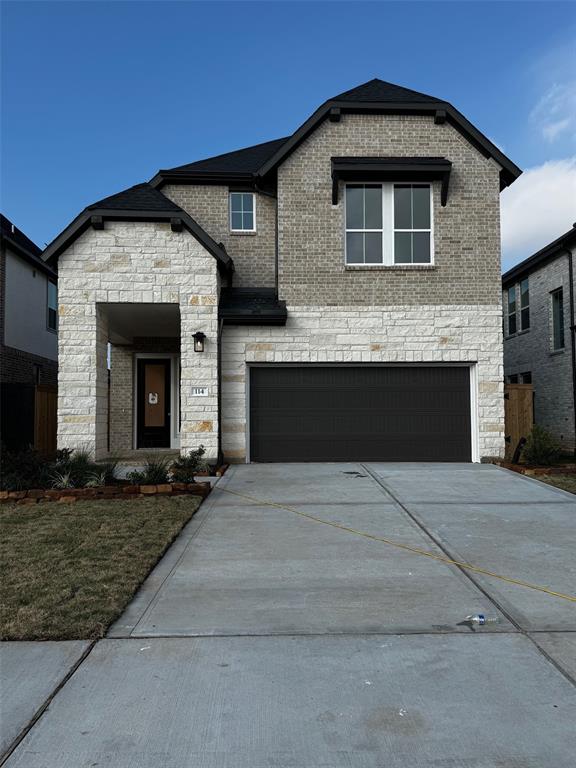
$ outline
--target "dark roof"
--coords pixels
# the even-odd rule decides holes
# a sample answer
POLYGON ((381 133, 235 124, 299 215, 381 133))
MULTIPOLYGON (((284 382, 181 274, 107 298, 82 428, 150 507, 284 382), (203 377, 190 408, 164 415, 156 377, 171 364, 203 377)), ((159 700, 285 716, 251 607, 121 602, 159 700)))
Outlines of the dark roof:
POLYGON ((33 266, 41 270, 46 274, 55 278, 56 274, 52 268, 44 262, 41 256, 42 250, 20 230, 5 216, 0 213, 0 234, 3 242, 24 259, 33 266))
POLYGON ((559 255, 563 252, 570 246, 576 245, 576 223, 571 229, 552 242, 512 268, 502 275, 502 281, 503 286, 515 281, 559 255))
POLYGON ((458 111, 449 102, 377 79, 374 79, 324 102, 261 167, 258 172, 258 177, 264 177, 275 169, 311 133, 327 118, 339 121, 341 113, 431 114, 438 122, 448 122, 485 156, 494 158, 501 167, 500 178, 501 189, 512 183, 523 172, 512 161, 458 111))
POLYGON ((404 102, 409 103, 436 103, 443 100, 431 96, 378 79, 377 77, 365 83, 335 96, 330 101, 357 102, 389 102, 400 103, 404 102))
POLYGON ((103 199, 85 208, 58 237, 49 244, 42 255, 45 261, 55 261, 62 252, 84 231, 93 224, 100 226, 106 220, 129 221, 166 221, 172 223, 175 228, 185 227, 216 259, 220 267, 229 270, 233 269, 233 262, 221 243, 216 243, 213 239, 189 214, 148 183, 136 185, 116 194, 103 199))
POLYGON ((254 325, 285 325, 287 317, 286 303, 278 299, 275 289, 267 288, 229 288, 225 287, 221 289, 219 308, 219 317, 229 324, 254 325))
POLYGON ((87 206, 86 210, 104 209, 118 211, 137 210, 155 212, 168 212, 181 213, 182 209, 159 191, 152 187, 147 183, 141 183, 87 206))
POLYGON ((223 154, 169 169, 170 172, 209 172, 216 171, 240 173, 256 173, 262 164, 270 157, 286 142, 289 137, 278 139, 270 141, 223 154))

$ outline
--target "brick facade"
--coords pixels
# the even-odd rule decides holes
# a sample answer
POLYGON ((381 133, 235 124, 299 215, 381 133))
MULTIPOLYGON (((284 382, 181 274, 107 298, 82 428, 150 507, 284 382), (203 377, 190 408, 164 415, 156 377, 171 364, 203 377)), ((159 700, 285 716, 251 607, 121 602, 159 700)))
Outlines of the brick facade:
MULTIPOLYGON (((506 377, 531 372, 534 393, 534 414, 535 422, 550 432, 565 451, 573 451, 576 446, 572 381, 572 363, 569 296, 570 296, 568 256, 563 251, 557 257, 528 274, 529 284, 530 328, 526 331, 520 331, 512 336, 505 335, 504 346, 504 372, 506 377), (563 287, 564 309, 564 332, 565 346, 562 351, 553 351, 552 335, 551 291, 563 287)), ((516 283, 517 306, 519 306, 519 291, 516 283)), ((503 303, 506 309, 506 292, 503 303)), ((576 247, 573 252, 576 261, 576 247)), ((572 289, 576 291, 576 283, 572 289)))
POLYGON ((274 287, 275 283, 276 201, 268 196, 256 193, 255 198, 257 231, 247 233, 230 232, 229 219, 229 186, 174 185, 170 184, 162 187, 162 193, 186 211, 218 242, 222 242, 235 265, 234 285, 238 287, 274 287))

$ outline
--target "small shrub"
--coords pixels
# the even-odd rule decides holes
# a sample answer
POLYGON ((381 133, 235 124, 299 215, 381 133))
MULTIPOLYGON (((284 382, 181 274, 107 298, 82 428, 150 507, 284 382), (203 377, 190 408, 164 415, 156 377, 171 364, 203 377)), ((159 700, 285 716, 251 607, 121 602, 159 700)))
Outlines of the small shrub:
POLYGON ((523 456, 526 462, 530 464, 549 466, 555 464, 558 460, 562 451, 548 431, 537 425, 535 425, 527 439, 523 452, 523 456))
POLYGON ((170 469, 171 481, 185 483, 193 483, 198 472, 203 471, 208 467, 207 462, 202 458, 205 453, 204 446, 200 445, 198 449, 189 452, 189 454, 181 456, 173 462, 170 469))
POLYGON ((139 485, 142 484, 149 485, 164 484, 169 482, 169 459, 154 456, 148 458, 145 463, 143 470, 139 471, 136 470, 126 474, 127 479, 133 484, 139 485))
POLYGON ((51 462, 30 447, 22 450, 12 451, 3 448, 0 457, 0 486, 2 490, 14 491, 38 488, 42 489, 51 487, 51 480, 52 466, 51 462))
POLYGON ((105 471, 101 472, 95 472, 91 474, 85 484, 85 488, 93 488, 100 487, 104 486, 108 484, 107 479, 107 475, 105 471))
POLYGON ((100 474, 104 474, 105 481, 102 485, 110 485, 115 483, 117 479, 116 473, 118 462, 116 459, 111 459, 106 462, 102 463, 98 465, 101 471, 100 474))
POLYGON ((70 476, 71 481, 75 487, 80 487, 84 486, 94 472, 98 471, 98 467, 91 459, 90 455, 86 449, 76 449, 74 450, 64 450, 60 451, 54 468, 58 474, 65 474, 70 476))
POLYGON ((74 487, 74 485, 70 472, 65 472, 63 473, 56 471, 51 475, 52 483, 52 487, 55 489, 69 489, 74 487))

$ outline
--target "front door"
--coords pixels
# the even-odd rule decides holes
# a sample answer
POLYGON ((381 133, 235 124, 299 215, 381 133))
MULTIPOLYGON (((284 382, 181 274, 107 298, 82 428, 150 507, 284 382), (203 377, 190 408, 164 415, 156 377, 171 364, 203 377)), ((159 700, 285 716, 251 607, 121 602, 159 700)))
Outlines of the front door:
POLYGON ((170 398, 171 388, 171 359, 154 359, 138 359, 137 364, 137 448, 171 448, 170 436, 171 408, 170 398))

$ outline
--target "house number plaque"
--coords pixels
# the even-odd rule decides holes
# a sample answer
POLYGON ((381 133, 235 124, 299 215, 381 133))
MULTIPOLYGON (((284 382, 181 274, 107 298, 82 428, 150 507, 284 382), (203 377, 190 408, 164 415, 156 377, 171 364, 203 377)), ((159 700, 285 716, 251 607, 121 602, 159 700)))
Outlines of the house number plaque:
POLYGON ((191 395, 194 396, 208 396, 209 392, 208 391, 208 387, 192 387, 191 390, 191 395))

